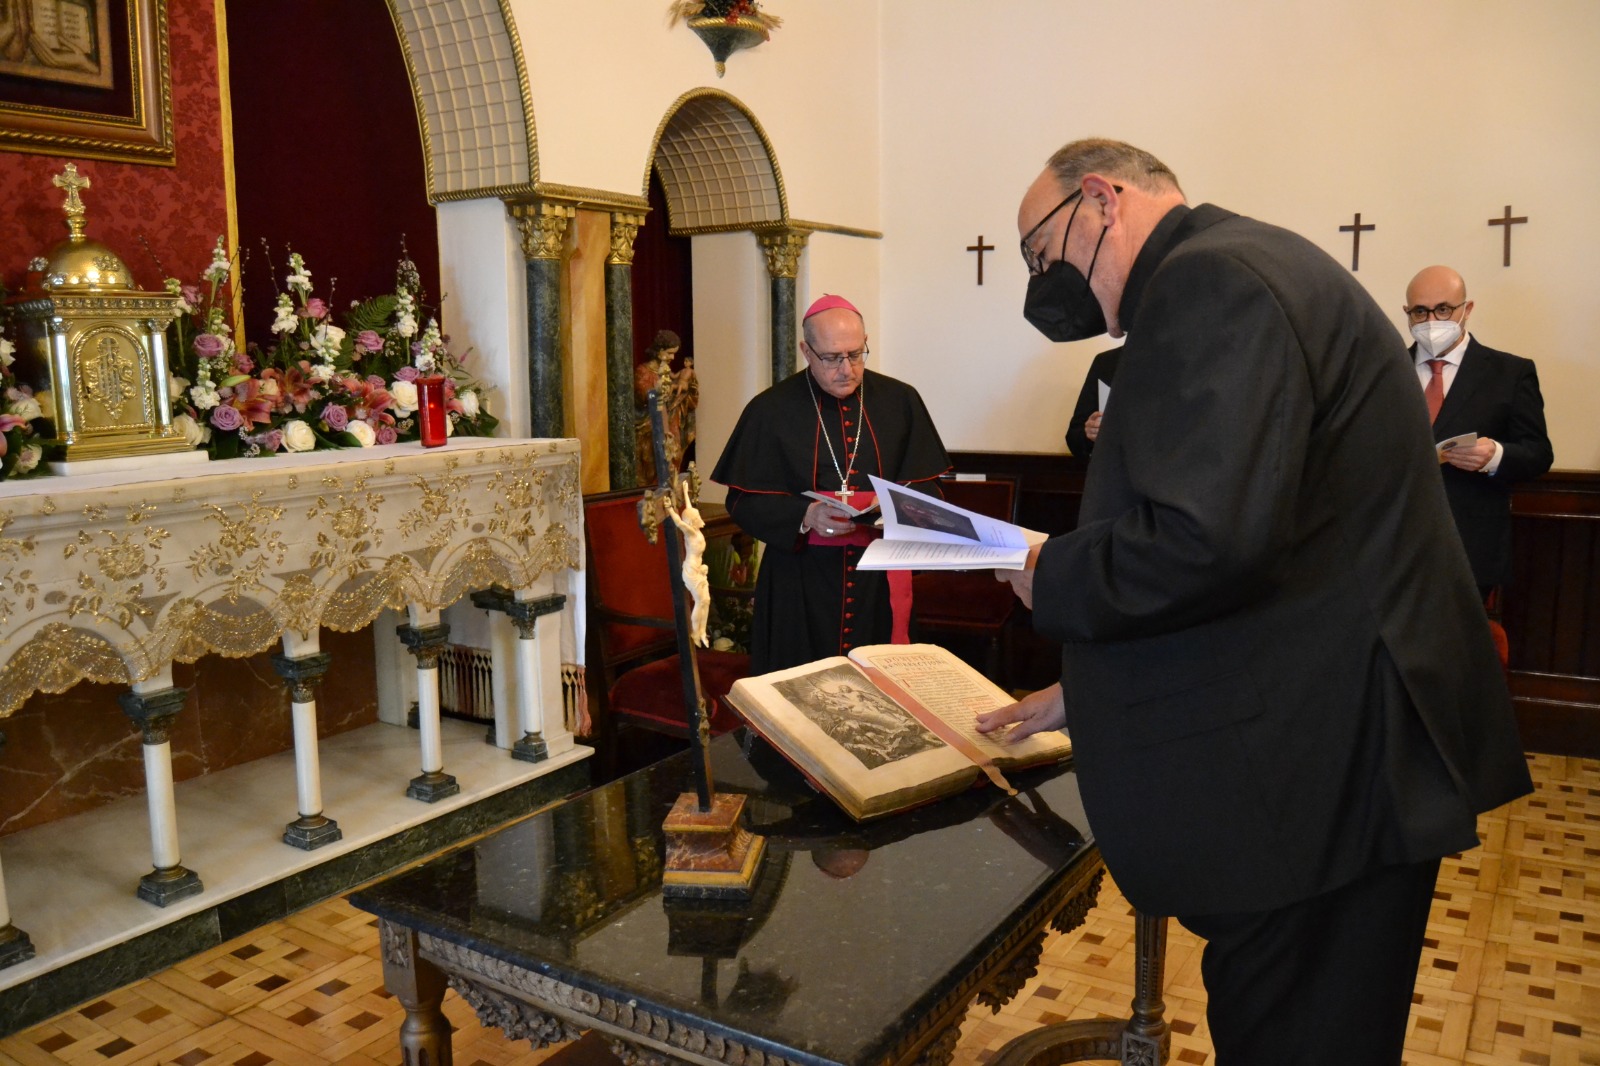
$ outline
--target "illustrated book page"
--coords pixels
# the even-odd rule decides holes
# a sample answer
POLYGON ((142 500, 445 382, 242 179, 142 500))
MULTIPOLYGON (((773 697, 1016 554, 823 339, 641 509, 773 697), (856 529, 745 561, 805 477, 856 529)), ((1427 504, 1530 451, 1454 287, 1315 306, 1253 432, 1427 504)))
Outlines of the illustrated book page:
POLYGON ((884 537, 867 545, 857 565, 867 570, 920 569, 1024 569, 1029 546, 1047 539, 1042 534, 950 504, 946 501, 875 477, 871 477, 883 515, 884 537))
POLYGON ((837 657, 738 681, 728 698, 749 724, 853 817, 862 821, 963 790, 984 774, 1006 788, 1001 769, 1057 760, 1070 753, 1070 744, 1062 733, 1041 734, 1013 746, 975 733, 975 714, 1011 703, 1012 698, 946 650, 932 645, 876 645, 853 650, 851 658, 837 657))

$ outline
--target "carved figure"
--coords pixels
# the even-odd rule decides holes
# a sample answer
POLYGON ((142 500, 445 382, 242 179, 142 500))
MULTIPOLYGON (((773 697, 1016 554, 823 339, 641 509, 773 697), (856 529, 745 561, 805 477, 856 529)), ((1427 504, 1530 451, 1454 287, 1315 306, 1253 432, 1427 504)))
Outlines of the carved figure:
POLYGON ((690 640, 697 646, 708 646, 707 627, 710 603, 709 569, 703 558, 706 546, 706 539, 702 531, 705 523, 691 499, 688 482, 683 481, 684 500, 681 511, 675 509, 672 502, 666 503, 665 510, 684 538, 685 553, 681 571, 684 587, 689 590, 693 601, 690 624, 690 640))

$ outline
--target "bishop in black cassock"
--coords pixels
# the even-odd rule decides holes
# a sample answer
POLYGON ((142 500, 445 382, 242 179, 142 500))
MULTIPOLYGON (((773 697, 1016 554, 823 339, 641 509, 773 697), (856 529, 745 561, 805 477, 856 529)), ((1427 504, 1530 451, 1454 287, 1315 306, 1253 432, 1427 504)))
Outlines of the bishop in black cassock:
MULTIPOLYGON (((728 489, 726 504, 735 523, 765 545, 756 588, 751 644, 752 670, 758 674, 845 653, 856 646, 888 642, 895 631, 890 575, 855 568, 864 548, 877 533, 868 517, 857 523, 801 494, 809 490, 830 494, 852 493, 847 502, 859 509, 871 496, 870 474, 904 484, 934 481, 952 465, 924 404, 912 386, 864 369, 868 341, 859 312, 841 297, 824 296, 807 311, 802 349, 808 367, 764 391, 747 404, 711 476, 728 489)), ((909 573, 891 575, 906 586, 900 612, 909 619, 909 573)))

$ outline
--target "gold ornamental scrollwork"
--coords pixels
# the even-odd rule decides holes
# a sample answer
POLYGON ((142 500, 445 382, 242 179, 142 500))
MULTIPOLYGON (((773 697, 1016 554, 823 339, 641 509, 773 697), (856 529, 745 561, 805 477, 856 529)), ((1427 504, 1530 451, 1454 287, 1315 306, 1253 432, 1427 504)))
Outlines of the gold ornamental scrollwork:
POLYGON ((632 265, 634 257, 634 244, 638 231, 645 221, 644 215, 624 212, 611 212, 610 217, 610 253, 606 263, 614 265, 632 265))
POLYGON ((784 229, 758 232, 757 237, 766 258, 769 275, 772 279, 787 278, 792 279, 797 277, 799 259, 809 238, 809 231, 796 229, 784 229))

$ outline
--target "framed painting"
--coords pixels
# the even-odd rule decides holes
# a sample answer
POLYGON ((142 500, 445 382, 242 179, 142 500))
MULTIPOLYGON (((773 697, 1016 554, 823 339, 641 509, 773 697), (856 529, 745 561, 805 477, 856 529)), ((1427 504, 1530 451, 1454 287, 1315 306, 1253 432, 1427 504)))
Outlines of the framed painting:
POLYGON ((166 0, 0 0, 0 150, 166 165, 175 163, 166 0))

